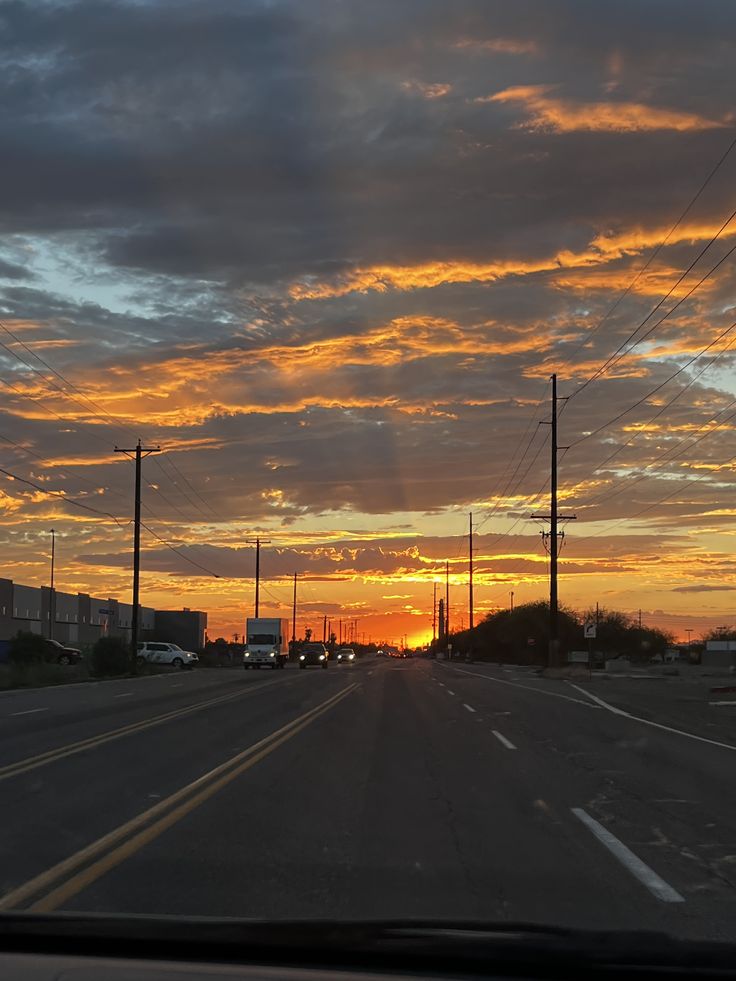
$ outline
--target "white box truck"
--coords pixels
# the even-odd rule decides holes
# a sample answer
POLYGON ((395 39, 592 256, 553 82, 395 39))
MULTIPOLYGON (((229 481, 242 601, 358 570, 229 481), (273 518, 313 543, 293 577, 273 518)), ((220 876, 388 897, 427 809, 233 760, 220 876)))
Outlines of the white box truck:
POLYGON ((246 622, 246 641, 243 660, 244 668, 269 666, 273 669, 278 668, 284 668, 288 659, 289 649, 289 621, 285 619, 261 618, 248 618, 246 622))

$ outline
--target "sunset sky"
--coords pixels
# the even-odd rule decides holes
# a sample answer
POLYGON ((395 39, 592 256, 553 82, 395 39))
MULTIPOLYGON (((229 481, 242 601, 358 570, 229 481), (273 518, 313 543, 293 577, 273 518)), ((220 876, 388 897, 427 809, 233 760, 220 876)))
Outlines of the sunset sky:
POLYGON ((0 143, 2 150, 0 277, 0 466, 44 489, 0 475, 0 574, 34 586, 48 583, 51 526, 57 530, 57 588, 130 601, 133 465, 113 449, 143 441, 167 451, 144 461, 144 522, 177 553, 145 531, 141 601, 148 606, 207 610, 210 637, 240 632, 253 604, 254 535, 264 537, 262 613, 290 617, 292 573, 300 574, 298 633, 329 617, 357 618, 366 638, 426 640, 431 633, 433 583, 451 571, 451 627, 467 621, 467 512, 476 517, 476 613, 547 596, 547 559, 533 513, 549 507, 549 375, 557 371, 561 396, 572 396, 560 417, 560 507, 573 514, 562 553, 560 601, 581 610, 598 602, 684 635, 736 621, 736 273, 736 149, 729 154, 685 216, 678 220, 736 137, 736 8, 731 2, 490 0, 147 2, 0 2, 0 143), (62 495, 118 518, 64 504, 62 495))

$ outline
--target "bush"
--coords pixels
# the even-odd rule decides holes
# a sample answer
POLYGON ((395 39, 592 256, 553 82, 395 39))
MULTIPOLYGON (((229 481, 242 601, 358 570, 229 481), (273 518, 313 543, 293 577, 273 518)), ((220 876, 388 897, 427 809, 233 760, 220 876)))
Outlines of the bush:
POLYGON ((117 637, 102 637, 97 640, 92 649, 91 664, 91 673, 97 677, 123 675, 131 672, 130 646, 122 639, 117 637))
POLYGON ((17 635, 10 640, 9 659, 12 664, 26 666, 26 665, 43 663, 46 659, 46 653, 45 640, 41 635, 27 631, 19 631, 17 635))

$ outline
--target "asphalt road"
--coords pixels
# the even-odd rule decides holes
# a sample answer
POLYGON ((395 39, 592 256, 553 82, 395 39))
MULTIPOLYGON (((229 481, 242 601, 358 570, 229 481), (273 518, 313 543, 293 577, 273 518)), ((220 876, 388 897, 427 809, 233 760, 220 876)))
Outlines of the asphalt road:
POLYGON ((522 669, 377 659, 320 671, 199 671, 124 682, 0 695, 0 791, 4 805, 0 908, 259 917, 377 918, 412 917, 526 921, 584 927, 664 930, 679 936, 736 940, 736 749, 731 710, 707 706, 708 692, 661 684, 546 681, 522 669))

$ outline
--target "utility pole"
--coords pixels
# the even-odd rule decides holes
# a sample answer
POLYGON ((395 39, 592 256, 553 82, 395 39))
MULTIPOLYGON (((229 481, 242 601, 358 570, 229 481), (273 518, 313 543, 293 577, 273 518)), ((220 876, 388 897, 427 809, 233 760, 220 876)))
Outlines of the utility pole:
POLYGON ((446 560, 446 588, 445 611, 445 635, 449 637, 449 626, 450 622, 449 615, 449 561, 446 560))
POLYGON ((160 447, 142 447, 140 438, 135 448, 121 448, 115 447, 113 451, 122 453, 135 461, 135 492, 134 527, 133 582, 132 615, 131 624, 131 659, 134 666, 136 661, 139 629, 139 591, 140 569, 140 539, 141 517, 141 462, 143 458, 154 453, 161 452, 160 447))
POLYGON ((514 592, 513 589, 510 593, 510 612, 512 612, 513 614, 514 606, 514 592))
POLYGON ((339 645, 342 646, 342 619, 339 619, 339 645))
POLYGON ((474 626, 473 582, 473 533, 472 512, 469 515, 469 629, 472 630, 474 626))
POLYGON ((641 632, 642 626, 642 613, 641 608, 639 608, 638 613, 638 627, 641 632))
POLYGON ((254 617, 259 618, 259 595, 260 573, 260 548, 261 544, 269 544, 272 540, 263 540, 258 537, 254 539, 247 539, 246 544, 256 544, 256 557, 255 580, 255 604, 254 617))
POLYGON ((297 572, 295 572, 293 579, 293 600, 292 623, 292 645, 294 645, 296 641, 296 627, 297 605, 297 572))
POLYGON ((327 625, 327 617, 325 614, 323 617, 323 644, 326 643, 327 635, 326 637, 327 625))
POLYGON ((691 636, 693 631, 692 628, 686 628, 686 632, 688 636, 688 649, 691 645, 691 636))
POLYGON ((550 521, 550 533, 542 532, 543 541, 546 537, 549 542, 550 568, 549 635, 548 658, 548 666, 553 667, 559 666, 558 577, 558 559, 560 548, 558 526, 560 521, 575 520, 575 515, 558 515, 558 445, 557 376, 555 372, 551 377, 552 392, 551 397, 551 457, 550 480, 550 515, 533 515, 533 517, 550 521))
POLYGON ((432 642, 434 643, 436 640, 437 612, 437 583, 433 582, 433 606, 432 629, 432 642))
POLYGON ((55 613, 56 611, 54 579, 55 573, 55 529, 51 528, 50 531, 52 537, 51 560, 50 583, 49 608, 49 639, 53 639, 55 622, 55 613))

